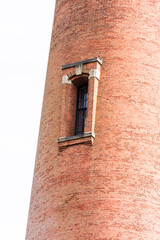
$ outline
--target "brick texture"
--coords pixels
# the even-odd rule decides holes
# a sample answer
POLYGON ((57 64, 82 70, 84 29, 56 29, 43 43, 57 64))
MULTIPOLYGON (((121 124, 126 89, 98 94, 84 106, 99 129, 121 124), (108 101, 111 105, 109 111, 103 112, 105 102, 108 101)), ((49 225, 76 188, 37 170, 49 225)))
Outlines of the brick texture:
POLYGON ((57 0, 52 35, 44 97, 35 168, 27 229, 26 240, 160 240, 160 119, 160 4, 158 0, 57 0), (99 57, 103 62, 98 89, 95 125, 95 139, 93 145, 80 144, 71 146, 60 152, 58 146, 57 140, 60 136, 63 101, 62 96, 63 89, 62 80, 63 73, 61 66, 67 64, 92 58, 99 57))

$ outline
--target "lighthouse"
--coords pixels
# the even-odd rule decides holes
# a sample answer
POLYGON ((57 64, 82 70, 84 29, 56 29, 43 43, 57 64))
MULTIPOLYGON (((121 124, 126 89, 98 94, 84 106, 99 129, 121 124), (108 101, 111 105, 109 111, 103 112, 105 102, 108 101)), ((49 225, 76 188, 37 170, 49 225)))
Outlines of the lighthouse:
POLYGON ((160 234, 160 4, 158 0, 73 0, 57 0, 56 4, 44 94, 38 143, 32 189, 27 229, 26 240, 160 240, 160 234))

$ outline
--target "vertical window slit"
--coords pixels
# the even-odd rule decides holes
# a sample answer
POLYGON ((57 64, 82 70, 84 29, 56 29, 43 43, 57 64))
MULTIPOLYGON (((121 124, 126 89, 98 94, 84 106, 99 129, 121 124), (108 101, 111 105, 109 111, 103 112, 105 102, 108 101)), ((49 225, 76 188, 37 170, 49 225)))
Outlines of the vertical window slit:
POLYGON ((75 134, 78 135, 82 134, 84 133, 85 121, 86 116, 87 112, 87 108, 88 94, 88 85, 84 85, 80 87, 77 90, 77 106, 76 117, 76 121, 75 134))

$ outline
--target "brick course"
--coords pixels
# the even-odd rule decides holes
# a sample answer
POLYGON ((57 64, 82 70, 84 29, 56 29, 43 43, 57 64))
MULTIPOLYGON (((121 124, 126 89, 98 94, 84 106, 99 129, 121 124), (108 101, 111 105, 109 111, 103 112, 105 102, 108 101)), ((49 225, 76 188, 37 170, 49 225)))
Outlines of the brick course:
POLYGON ((57 0, 55 12, 45 89, 39 136, 30 207, 27 230, 26 240, 135 240, 160 240, 160 133, 159 129, 160 123, 160 103, 159 98, 160 94, 160 23, 160 5, 158 0, 131 1, 125 0, 57 0), (93 58, 98 56, 103 62, 98 89, 95 125, 95 137, 93 146, 82 144, 71 146, 60 152, 57 141, 60 136, 62 111, 64 101, 62 97, 63 86, 62 81, 63 72, 62 65, 93 58))

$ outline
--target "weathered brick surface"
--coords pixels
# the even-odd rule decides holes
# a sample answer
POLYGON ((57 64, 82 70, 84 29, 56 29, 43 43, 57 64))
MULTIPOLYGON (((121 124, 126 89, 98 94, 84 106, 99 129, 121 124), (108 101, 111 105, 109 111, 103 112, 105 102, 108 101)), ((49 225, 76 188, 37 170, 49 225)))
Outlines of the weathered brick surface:
POLYGON ((159 98, 160 88, 160 5, 158 0, 74 0, 57 0, 47 74, 36 161, 28 223, 26 240, 152 240, 160 240, 160 235, 160 102, 159 98), (62 104, 62 65, 91 58, 99 57, 103 62, 98 90, 95 129, 96 136, 93 147, 82 144, 68 147, 64 151, 59 152, 57 140, 59 136, 62 104))

